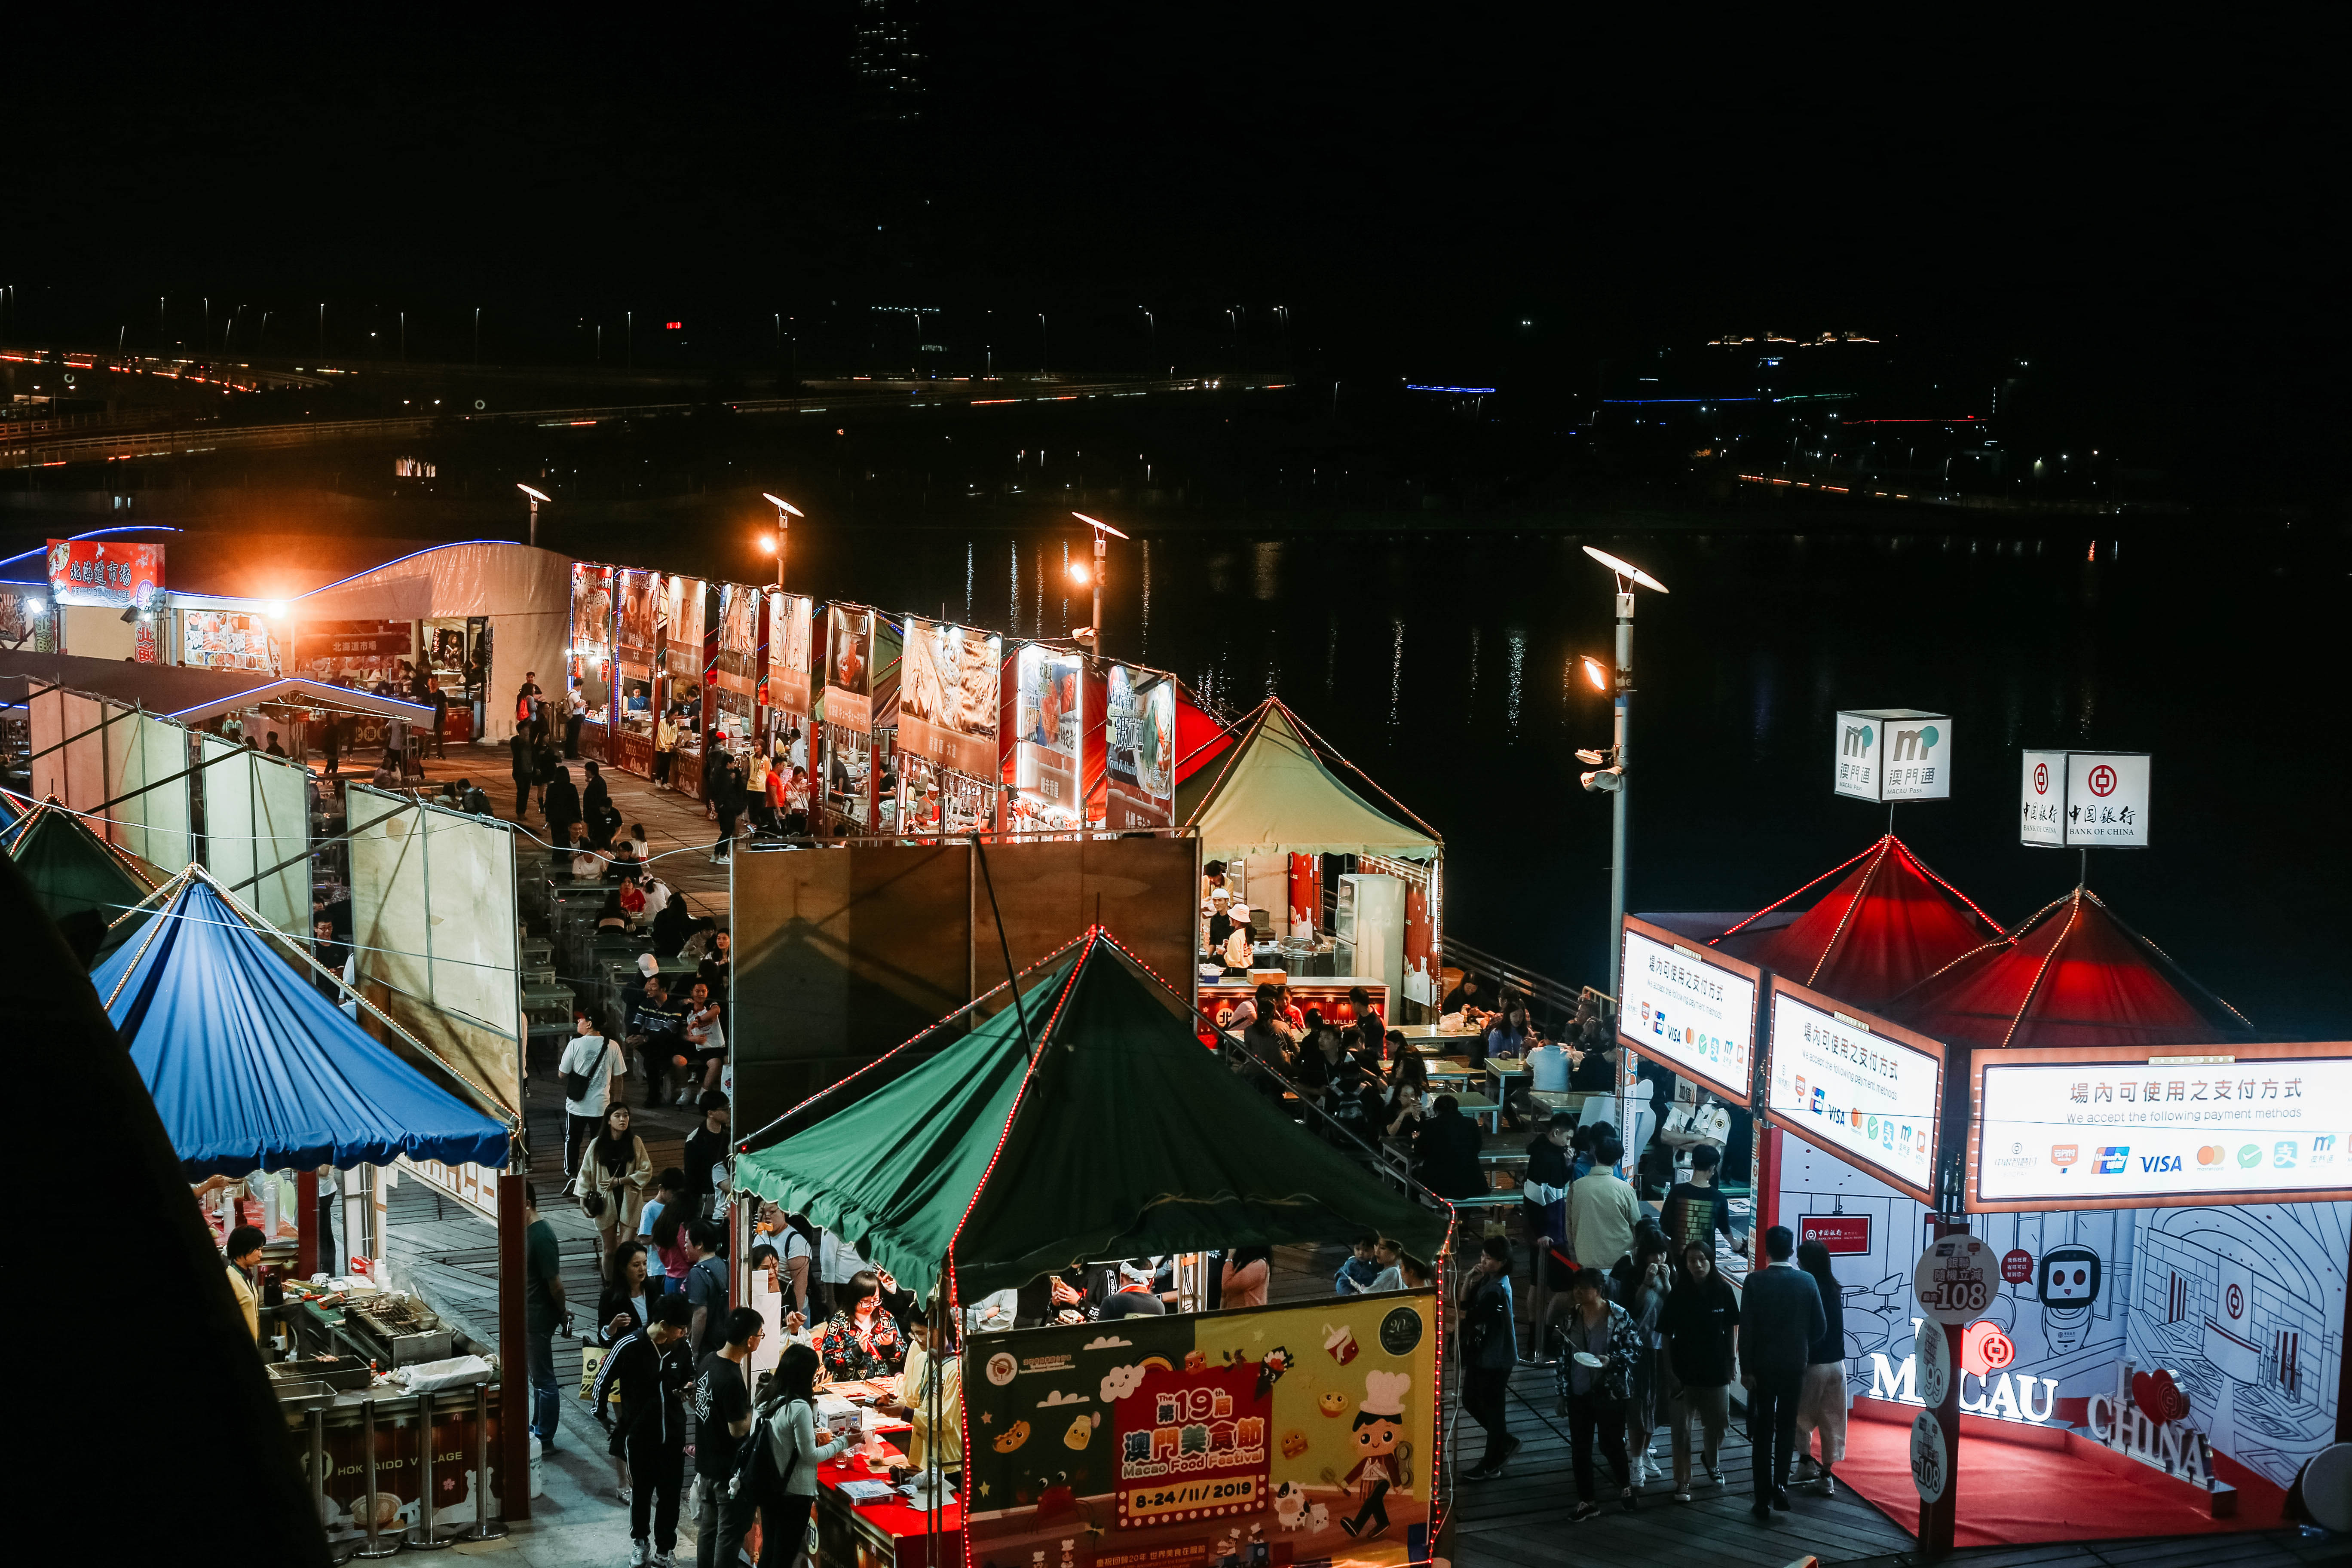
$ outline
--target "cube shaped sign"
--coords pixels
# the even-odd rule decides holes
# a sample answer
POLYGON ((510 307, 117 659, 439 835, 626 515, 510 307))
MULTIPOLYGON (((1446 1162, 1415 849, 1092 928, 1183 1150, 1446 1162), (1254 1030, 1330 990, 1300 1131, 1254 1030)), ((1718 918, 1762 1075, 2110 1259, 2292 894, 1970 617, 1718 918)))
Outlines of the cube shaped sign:
POLYGON ((1834 716, 1835 759, 1832 786, 1835 794, 1880 802, 1949 798, 1952 721, 1949 716, 1908 709, 1841 711, 1834 716))
POLYGON ((2149 753, 2098 752, 2024 751, 2021 759, 2020 841, 2027 846, 2062 847, 2148 846, 2148 800, 2152 762, 2149 753))

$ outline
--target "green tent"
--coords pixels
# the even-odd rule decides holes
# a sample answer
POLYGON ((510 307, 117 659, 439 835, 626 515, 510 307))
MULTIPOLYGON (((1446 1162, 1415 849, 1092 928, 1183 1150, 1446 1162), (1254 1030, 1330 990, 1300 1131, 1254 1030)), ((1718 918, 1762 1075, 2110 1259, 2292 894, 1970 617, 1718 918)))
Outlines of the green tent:
POLYGON ((110 924, 168 879, 134 856, 102 840, 70 813, 46 803, 31 809, 5 836, 6 851, 34 889, 44 910, 54 922, 79 911, 91 910, 110 924))
POLYGON ((959 1298, 967 1301, 1077 1262, 1235 1246, 1341 1242, 1365 1231, 1391 1236, 1422 1257, 1436 1256, 1450 1225, 1447 1212, 1423 1207, 1296 1123, 1199 1042, 1186 1005, 1098 927, 1052 960, 1025 988, 1023 1010, 1008 1007, 904 1076, 865 1093, 855 1076, 832 1092, 856 1098, 804 1130, 738 1160, 736 1184, 829 1229, 916 1292, 928 1291, 952 1249, 959 1298), (1022 1011, 1037 1043, 1034 1068, 1024 1048, 1022 1011))

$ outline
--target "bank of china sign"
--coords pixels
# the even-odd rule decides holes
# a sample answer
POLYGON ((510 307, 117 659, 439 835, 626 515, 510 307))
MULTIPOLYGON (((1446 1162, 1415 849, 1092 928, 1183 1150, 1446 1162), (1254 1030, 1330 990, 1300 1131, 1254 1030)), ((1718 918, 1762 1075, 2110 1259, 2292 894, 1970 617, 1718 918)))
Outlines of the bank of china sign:
POLYGON ((1881 802, 1949 798, 1952 722, 1949 716, 1906 709, 1839 711, 1834 717, 1835 761, 1833 782, 1835 794, 1881 802))
POLYGON ((2151 759, 2149 753, 2027 749, 2021 754, 2020 841, 2032 847, 2147 847, 2151 759))

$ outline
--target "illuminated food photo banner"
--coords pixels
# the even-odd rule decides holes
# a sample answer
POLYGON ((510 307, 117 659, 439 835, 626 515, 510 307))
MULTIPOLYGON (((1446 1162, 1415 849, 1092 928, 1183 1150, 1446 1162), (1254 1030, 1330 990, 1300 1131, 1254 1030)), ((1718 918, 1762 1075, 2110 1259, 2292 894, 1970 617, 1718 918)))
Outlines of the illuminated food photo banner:
POLYGON ((1013 744, 1015 827, 1021 830, 1057 829, 1076 824, 1081 814, 1079 763, 1082 726, 1081 661, 1076 654, 1028 643, 1019 648, 1013 662, 1014 674, 1014 725, 1013 744))
POLYGON ((1769 1073, 1766 1103, 1772 1123, 1877 1176, 1920 1202, 1932 1204, 1944 1054, 1942 1044, 1885 1020, 1842 1007, 1833 999, 1775 976, 1769 999, 1769 1073))
POLYGON ((1058 1568, 1329 1562, 1340 1565, 1427 1562, 1437 1430, 1437 1301, 1433 1292, 1396 1292, 1195 1315, 1146 1316, 970 1338, 964 1363, 968 1563, 1024 1565, 1045 1552, 1058 1568))
POLYGON ((1108 673, 1105 722, 1108 727, 1106 826, 1117 830, 1165 827, 1172 825, 1175 721, 1175 681, 1154 671, 1113 664, 1108 673))
POLYGON ((2174 1206, 2214 1200, 2228 1204, 2337 1201, 2352 1194, 2352 1041, 2318 1044, 2020 1049, 1979 1055, 1973 1068, 1977 1116, 1969 1148, 1968 1207, 1981 1212, 2174 1206))
POLYGON ((813 602, 808 596, 771 591, 767 596, 769 622, 768 702, 790 713, 803 716, 810 712, 813 602))
POLYGON ((870 733, 872 727, 871 681, 875 617, 873 612, 832 605, 828 607, 827 657, 824 688, 825 722, 856 733, 870 733))
POLYGON ((49 596, 53 604, 114 607, 150 606, 159 599, 165 588, 165 546, 162 543, 130 543, 117 541, 79 539, 48 541, 47 557, 49 596))
POLYGON ((999 766, 998 728, 1002 653, 1001 639, 980 631, 909 616, 902 655, 898 742, 900 750, 971 777, 993 781, 999 766))
POLYGON ((1727 955, 1705 952, 1662 928, 1628 916, 1623 921, 1619 1041, 1743 1109, 1751 1103, 1759 971, 1727 955))

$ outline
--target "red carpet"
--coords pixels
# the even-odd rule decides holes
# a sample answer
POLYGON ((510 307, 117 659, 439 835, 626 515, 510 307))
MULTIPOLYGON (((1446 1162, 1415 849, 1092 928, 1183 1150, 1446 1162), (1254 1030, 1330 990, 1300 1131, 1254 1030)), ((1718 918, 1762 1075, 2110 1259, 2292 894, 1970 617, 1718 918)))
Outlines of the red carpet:
MULTIPOLYGON (((2218 1521, 2159 1472, 2148 1471, 2146 1484, 2127 1472, 2147 1468, 2130 1460, 2112 1461, 2126 1473, 2114 1473, 2101 1461, 2056 1447, 1978 1436, 1972 1430, 1961 1437, 1958 1469, 1958 1508, 1955 1545, 1969 1547, 2263 1530, 2278 1524, 2278 1492, 2253 1477, 2224 1474, 2241 1489, 2238 1515, 2218 1521)), ((1850 1421, 1846 1458, 1837 1468, 1837 1477, 1902 1528, 1916 1532, 1919 1504, 1908 1465, 1909 1426, 1883 1421, 1867 1418, 1859 1401, 1850 1421)))

